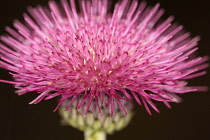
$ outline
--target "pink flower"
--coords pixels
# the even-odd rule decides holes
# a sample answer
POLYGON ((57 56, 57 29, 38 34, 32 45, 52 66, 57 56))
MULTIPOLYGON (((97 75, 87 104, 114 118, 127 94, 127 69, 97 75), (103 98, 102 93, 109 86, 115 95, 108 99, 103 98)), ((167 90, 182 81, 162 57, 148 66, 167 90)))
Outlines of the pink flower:
POLYGON ((10 70, 15 81, 0 80, 3 82, 14 84, 18 90, 16 92, 21 95, 33 91, 37 91, 40 95, 29 104, 36 104, 43 100, 47 100, 60 95, 59 107, 67 98, 71 100, 67 106, 67 110, 73 103, 77 104, 76 108, 78 109, 85 104, 88 105, 85 112, 87 113, 91 105, 97 106, 99 111, 103 103, 110 108, 110 115, 114 114, 115 105, 119 105, 125 114, 126 112, 121 102, 124 100, 128 101, 135 99, 140 105, 144 105, 149 114, 151 114, 149 107, 150 105, 155 111, 160 112, 152 101, 160 101, 170 108, 169 102, 180 102, 180 98, 176 95, 189 92, 206 90, 206 87, 193 87, 187 86, 186 80, 206 74, 202 70, 208 67, 207 61, 208 57, 200 57, 194 58, 190 57, 198 48, 196 47, 199 37, 191 38, 189 33, 183 33, 182 27, 171 23, 173 20, 173 16, 163 21, 159 19, 163 13, 158 4, 153 7, 146 7, 146 2, 141 2, 125 0, 116 4, 112 13, 110 9, 110 4, 108 0, 103 0, 81 1, 80 7, 80 12, 77 11, 74 0, 70 0, 70 4, 65 0, 61 0, 61 6, 52 1, 49 4, 49 8, 39 6, 35 8, 28 7, 29 14, 24 14, 25 24, 15 20, 14 25, 15 29, 8 27, 5 28, 9 35, 1 36, 0 51, 0 67, 10 70))

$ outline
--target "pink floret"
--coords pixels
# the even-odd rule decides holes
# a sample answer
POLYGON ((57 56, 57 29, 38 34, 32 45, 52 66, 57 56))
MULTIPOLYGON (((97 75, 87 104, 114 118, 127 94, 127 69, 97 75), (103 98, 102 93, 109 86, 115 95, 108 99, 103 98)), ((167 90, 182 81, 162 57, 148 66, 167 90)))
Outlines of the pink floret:
POLYGON ((21 95, 33 91, 37 91, 40 95, 29 104, 35 104, 43 100, 47 100, 60 95, 59 107, 67 98, 71 100, 67 106, 67 110, 75 101, 78 109, 84 105, 87 105, 86 114, 91 105, 97 106, 99 112, 103 103, 110 108, 110 114, 113 115, 115 110, 115 106, 119 105, 126 115, 126 111, 122 104, 122 100, 129 101, 135 99, 139 105, 144 105, 149 114, 151 114, 149 107, 150 105, 155 111, 160 112, 152 101, 160 101, 170 107, 169 102, 180 102, 180 98, 176 95, 189 92, 206 90, 206 87, 193 87, 187 86, 186 80, 206 74, 206 72, 202 70, 208 67, 207 61, 209 57, 190 57, 197 49, 196 45, 200 37, 191 38, 189 33, 185 33, 182 29, 184 27, 172 24, 173 16, 165 20, 159 20, 163 13, 158 4, 153 7, 147 7, 145 2, 138 3, 136 0, 132 1, 124 0, 115 4, 114 11, 110 11, 110 1, 104 0, 80 1, 80 13, 76 8, 74 0, 70 0, 70 4, 65 0, 61 0, 61 5, 54 2, 49 2, 49 8, 39 6, 35 8, 29 7, 28 14, 24 14, 25 24, 18 21, 13 22, 15 29, 6 26, 6 30, 9 34, 0 37, 0 67, 9 70, 15 81, 0 80, 3 82, 14 84, 18 90, 16 92, 21 95))

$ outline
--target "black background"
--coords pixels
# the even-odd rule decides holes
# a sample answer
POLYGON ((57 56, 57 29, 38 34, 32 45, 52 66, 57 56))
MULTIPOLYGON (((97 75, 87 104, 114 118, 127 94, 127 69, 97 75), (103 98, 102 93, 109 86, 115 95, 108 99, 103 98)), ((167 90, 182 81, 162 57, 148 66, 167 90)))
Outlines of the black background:
MULTIPOLYGON (((149 116, 146 112, 143 107, 135 106, 136 114, 131 123, 127 128, 108 137, 109 140, 115 140, 119 139, 124 140, 132 139, 147 140, 195 140, 210 140, 210 96, 209 92, 202 92, 200 93, 189 93, 180 96, 184 99, 184 102, 180 104, 172 104, 172 109, 169 109, 160 103, 157 103, 161 112, 160 114, 153 112, 153 116, 149 116)), ((56 140, 60 139, 65 140, 83 140, 83 133, 70 127, 60 125, 60 118, 58 114, 52 112, 57 103, 55 98, 49 101, 44 101, 36 105, 27 105, 36 95, 35 93, 27 94, 23 96, 19 97, 15 94, 13 86, 5 83, 0 83, 0 140, 56 140)), ((164 17, 171 15, 175 15, 175 21, 183 25, 187 31, 191 32, 193 36, 200 35, 202 39, 199 43, 199 48, 198 55, 202 56, 210 54, 210 0, 158 0, 148 0, 149 5, 153 5, 158 2, 160 2, 162 8, 166 10, 164 17)), ((12 26, 13 19, 18 19, 22 20, 22 13, 26 11, 26 6, 30 5, 35 6, 39 4, 47 5, 47 0, 0 0, 0 35, 5 33, 4 27, 8 25, 12 26)), ((191 85, 204 85, 209 86, 210 73, 206 75, 189 81, 191 85)), ((0 69, 0 79, 5 79, 10 80, 11 78, 7 71, 3 69, 0 69)))

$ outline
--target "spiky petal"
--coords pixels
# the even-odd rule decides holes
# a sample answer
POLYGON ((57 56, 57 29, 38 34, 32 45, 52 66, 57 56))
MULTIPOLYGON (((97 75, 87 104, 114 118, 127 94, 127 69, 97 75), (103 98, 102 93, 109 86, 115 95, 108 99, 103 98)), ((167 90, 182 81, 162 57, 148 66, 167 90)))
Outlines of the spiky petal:
POLYGON ((163 21, 159 20, 163 13, 158 4, 153 7, 147 7, 145 2, 138 3, 136 0, 132 1, 126 0, 119 2, 115 5, 113 14, 109 9, 110 1, 104 0, 80 1, 80 12, 77 11, 74 0, 70 0, 70 4, 65 0, 61 0, 61 6, 52 1, 49 4, 49 8, 39 6, 35 8, 29 7, 28 10, 29 14, 24 14, 25 24, 15 20, 14 25, 15 29, 5 27, 9 35, 1 36, 0 51, 1 58, 0 67, 10 70, 15 81, 0 80, 14 85, 18 89, 16 92, 21 95, 33 91, 37 91, 40 95, 30 103, 35 104, 43 100, 47 100, 61 95, 59 106, 66 98, 71 100, 67 108, 71 107, 72 103, 77 102, 77 109, 86 104, 87 106, 86 113, 92 104, 97 105, 100 111, 100 106, 105 103, 110 109, 110 115, 114 114, 115 103, 126 113, 121 101, 135 99, 140 105, 144 105, 147 111, 151 114, 148 104, 159 113, 159 111, 152 100, 160 101, 170 107, 169 102, 179 102, 180 98, 176 95, 189 92, 205 90, 205 87, 189 87, 185 80, 200 76, 206 73, 202 70, 208 66, 206 57, 189 58, 197 49, 196 45, 200 37, 191 38, 189 33, 183 33, 182 27, 171 23, 173 20, 173 16, 163 21))

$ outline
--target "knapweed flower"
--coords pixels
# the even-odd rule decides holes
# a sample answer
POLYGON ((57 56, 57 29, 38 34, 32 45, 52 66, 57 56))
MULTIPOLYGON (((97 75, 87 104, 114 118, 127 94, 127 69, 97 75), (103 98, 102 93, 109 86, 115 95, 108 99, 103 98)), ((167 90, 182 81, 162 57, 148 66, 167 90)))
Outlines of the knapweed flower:
POLYGON ((60 95, 59 107, 66 99, 71 100, 66 107, 67 110, 75 102, 77 110, 86 103, 86 114, 92 105, 97 106, 96 111, 100 111, 103 103, 110 110, 110 114, 114 115, 114 109, 116 104, 126 113, 122 100, 128 101, 135 99, 140 105, 144 105, 149 114, 151 114, 149 106, 159 112, 153 101, 160 101, 170 107, 169 102, 179 102, 180 98, 176 95, 189 92, 206 90, 202 87, 193 87, 187 86, 186 80, 206 74, 202 70, 209 65, 205 63, 208 57, 203 57, 191 58, 192 54, 199 48, 196 47, 199 37, 191 38, 189 33, 183 33, 182 27, 172 23, 173 17, 163 20, 159 20, 164 11, 159 8, 159 3, 153 7, 147 7, 144 1, 140 3, 136 0, 131 1, 127 0, 123 0, 115 4, 113 12, 112 11, 109 0, 94 0, 80 1, 80 9, 77 9, 74 0, 70 0, 70 3, 65 0, 61 0, 61 5, 57 4, 53 1, 49 2, 49 7, 45 7, 39 6, 35 8, 28 7, 28 14, 24 14, 25 22, 15 21, 14 24, 15 29, 6 26, 7 35, 1 36, 0 53, 1 56, 0 67, 10 70, 15 81, 0 80, 3 82, 14 84, 18 94, 22 95, 32 91, 37 91, 39 95, 29 104, 35 104, 43 100, 47 100, 60 95))

